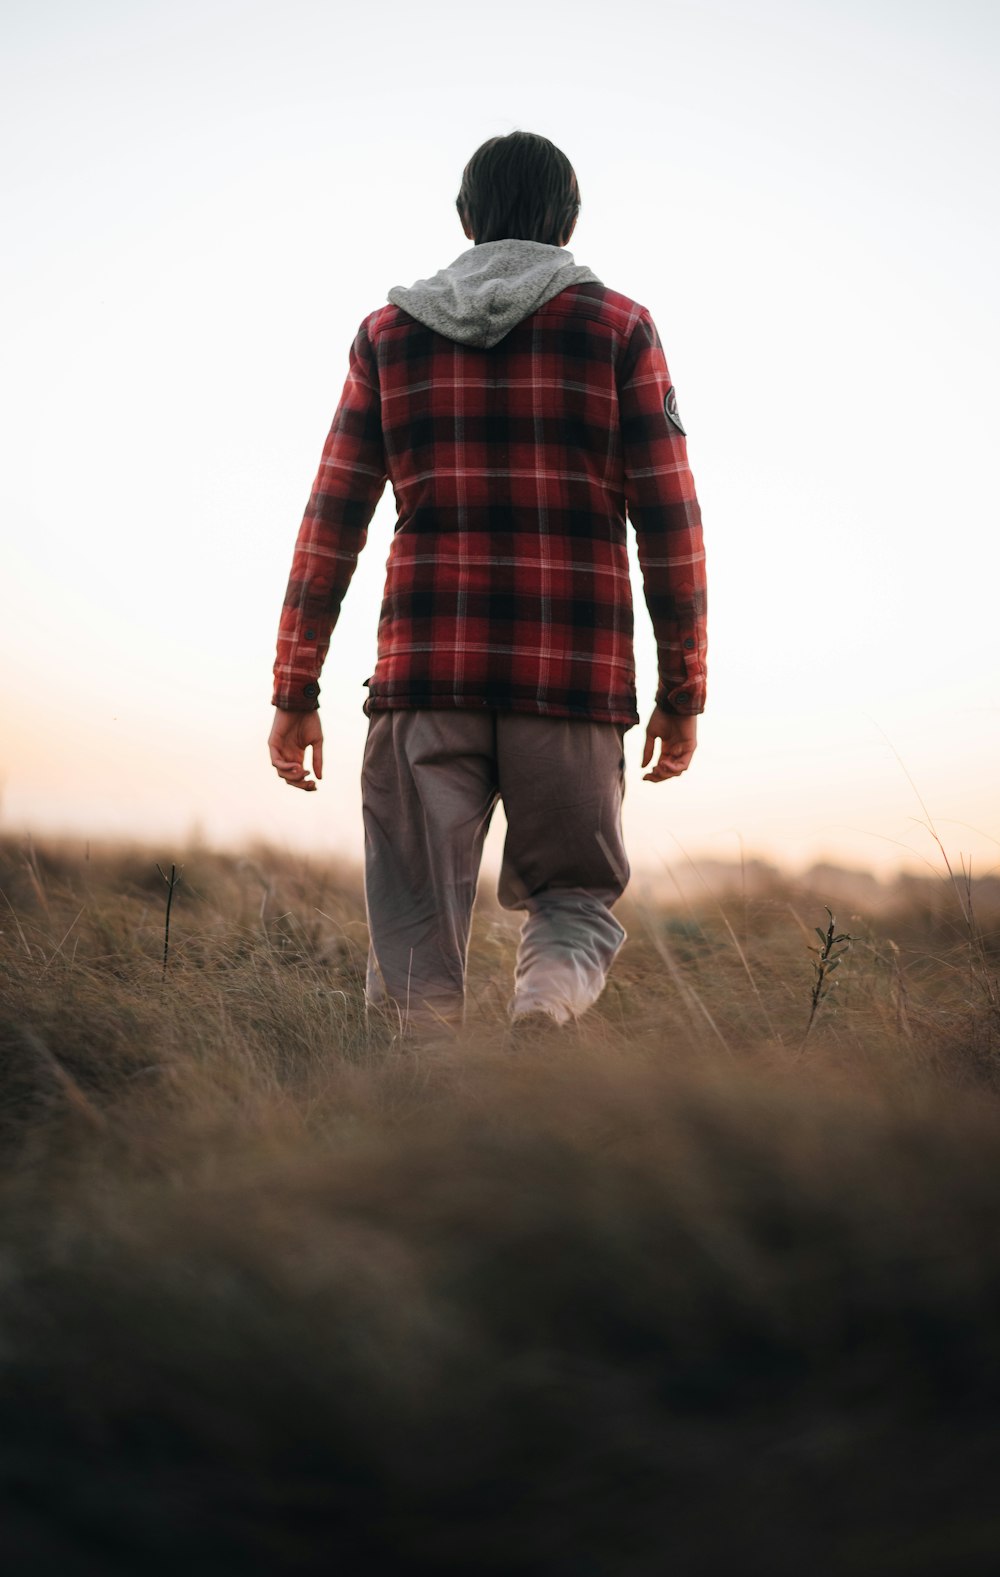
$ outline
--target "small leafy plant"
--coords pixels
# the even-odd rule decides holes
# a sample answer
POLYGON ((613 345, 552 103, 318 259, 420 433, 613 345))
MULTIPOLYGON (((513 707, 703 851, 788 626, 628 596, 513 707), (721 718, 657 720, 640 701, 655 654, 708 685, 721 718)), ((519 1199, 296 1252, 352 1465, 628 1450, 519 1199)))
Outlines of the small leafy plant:
POLYGON ((819 927, 815 928, 820 946, 810 946, 809 950, 817 955, 813 962, 814 978, 810 996, 810 1012, 803 1038, 803 1044, 810 1033, 820 1004, 837 984, 831 977, 838 968, 842 959, 849 950, 854 939, 849 933, 837 933, 835 917, 829 907, 825 906, 830 921, 825 932, 819 927))

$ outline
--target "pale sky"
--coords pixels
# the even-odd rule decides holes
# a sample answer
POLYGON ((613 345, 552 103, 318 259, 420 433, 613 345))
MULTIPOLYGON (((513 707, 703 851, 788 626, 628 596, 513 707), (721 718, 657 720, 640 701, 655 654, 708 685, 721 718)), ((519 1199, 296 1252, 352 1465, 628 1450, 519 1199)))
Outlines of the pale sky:
MULTIPOLYGON (((1000 864, 1000 651, 994 613, 1000 569, 997 468, 1000 236, 996 202, 999 7, 967 0, 775 0, 690 3, 337 5, 309 0, 21 1, 5 8, 0 124, 4 149, 2 500, 0 828, 152 837, 169 850, 193 828, 230 847, 249 836, 359 859, 363 702, 395 509, 387 484, 322 674, 327 775, 311 797, 279 783, 267 758, 274 637, 294 542, 361 319, 384 303, 389 288, 434 273, 468 247, 453 207, 464 163, 484 139, 520 127, 550 136, 575 164, 583 207, 569 250, 611 286, 649 307, 665 345, 703 513, 709 577, 709 694, 694 765, 680 782, 641 782, 642 726, 627 735, 626 837, 635 868, 740 850, 794 865, 825 857, 884 871, 937 859, 908 771, 951 855, 982 871, 1000 864)), ((637 654, 643 722, 653 705, 655 646, 636 578, 637 654)))

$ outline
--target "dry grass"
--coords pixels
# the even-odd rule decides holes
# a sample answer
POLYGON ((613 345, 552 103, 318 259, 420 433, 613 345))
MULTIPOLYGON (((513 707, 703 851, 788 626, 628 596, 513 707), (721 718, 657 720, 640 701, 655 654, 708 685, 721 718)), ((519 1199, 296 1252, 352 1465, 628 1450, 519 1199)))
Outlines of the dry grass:
POLYGON ((947 882, 908 883, 878 914, 836 908, 854 941, 808 1038, 813 931, 828 896, 775 881, 770 890, 687 909, 622 902, 629 938, 604 997, 577 1034, 512 1048, 503 1019, 517 926, 483 896, 474 935, 468 1028, 455 1046, 400 1047, 389 1023, 364 1023, 364 909, 354 873, 257 849, 241 860, 191 848, 173 901, 169 969, 161 987, 168 852, 0 845, 1 1457, 5 1489, 0 1551, 4 1570, 76 1574, 385 1573, 656 1577, 663 1573, 993 1573, 1000 1551, 994 1489, 1000 1372, 1000 1029, 996 1009, 998 904, 988 884, 975 889, 971 925, 947 882))

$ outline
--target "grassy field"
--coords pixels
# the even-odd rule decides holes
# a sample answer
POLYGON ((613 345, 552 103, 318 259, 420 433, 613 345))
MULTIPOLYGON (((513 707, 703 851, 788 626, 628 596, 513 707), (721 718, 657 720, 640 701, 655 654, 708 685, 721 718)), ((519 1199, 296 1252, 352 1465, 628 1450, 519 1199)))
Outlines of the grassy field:
POLYGON ((455 1044, 405 1045, 388 1019, 366 1024, 362 991, 367 939, 357 873, 268 851, 109 849, 0 841, 0 1459, 3 1471, 0 1565, 17 1574, 474 1573, 575 1577, 801 1573, 993 1574, 1000 1559, 998 1408, 1000 1398, 1000 904, 996 884, 912 878, 874 904, 833 905, 844 943, 833 991, 812 1003, 828 893, 779 879, 682 907, 624 900, 617 910, 630 935, 602 1000, 576 1030, 514 1045, 504 1019, 518 923, 481 894, 473 941, 468 1024, 455 1044), (164 971, 165 881, 173 858, 181 868, 164 971))

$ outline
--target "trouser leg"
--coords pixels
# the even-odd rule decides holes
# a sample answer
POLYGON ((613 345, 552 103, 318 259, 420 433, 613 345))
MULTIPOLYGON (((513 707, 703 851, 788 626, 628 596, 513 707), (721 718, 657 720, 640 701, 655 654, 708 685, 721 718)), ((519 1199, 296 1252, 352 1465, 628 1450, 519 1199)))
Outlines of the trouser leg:
POLYGON ((370 942, 366 995, 368 1002, 394 1005, 405 1028, 415 1029, 462 1023, 470 926, 484 841, 498 797, 495 768, 495 729, 492 715, 459 711, 380 711, 371 715, 362 771, 362 798, 365 833, 365 883, 370 942))
POLYGON ((541 1008, 563 1023, 584 1013, 600 995, 610 966, 627 935, 610 910, 627 885, 630 871, 622 836, 621 813, 624 791, 623 726, 572 719, 546 719, 531 715, 499 714, 497 721, 498 776, 508 827, 497 897, 506 909, 527 909, 517 953, 514 995, 508 1008, 513 1016, 541 1008))

